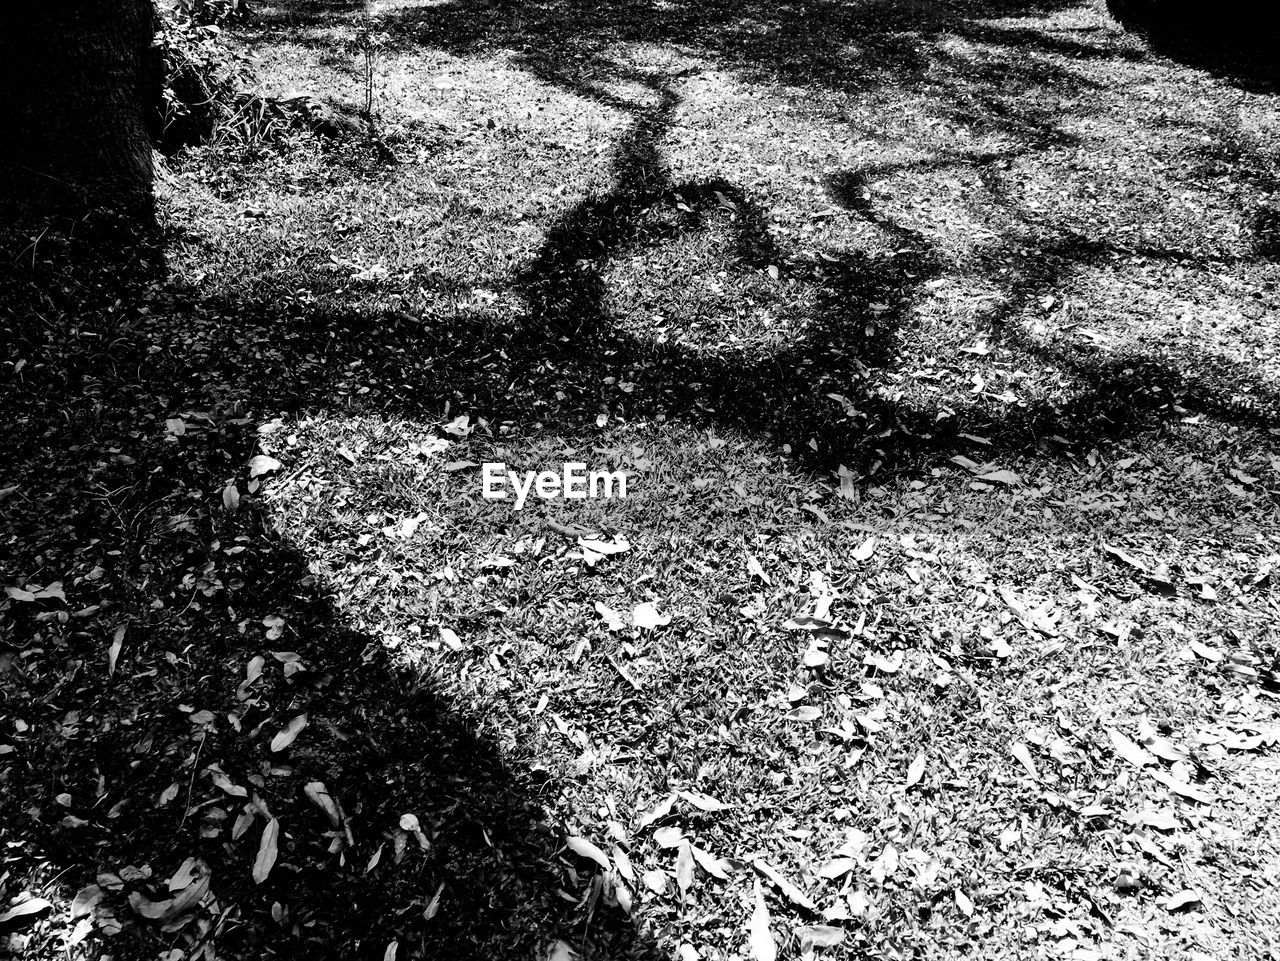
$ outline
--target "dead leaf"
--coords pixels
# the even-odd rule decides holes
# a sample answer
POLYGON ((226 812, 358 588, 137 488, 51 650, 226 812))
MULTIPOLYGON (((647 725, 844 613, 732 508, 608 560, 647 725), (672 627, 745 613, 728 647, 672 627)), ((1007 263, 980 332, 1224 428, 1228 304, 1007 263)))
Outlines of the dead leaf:
POLYGON ((822 715, 822 710, 815 706, 800 706, 787 713, 784 717, 788 720, 802 722, 807 722, 819 719, 822 715))
POLYGON ((802 955, 814 948, 823 948, 837 946, 844 941, 846 934, 843 929, 829 925, 810 925, 797 928, 795 933, 800 941, 802 955))
POLYGON ((679 792, 679 795, 695 807, 704 812, 718 812, 730 809, 733 805, 718 800, 700 792, 686 790, 679 792))
POLYGON ((303 729, 308 725, 308 715, 304 713, 298 715, 288 722, 284 728, 275 735, 270 744, 270 749, 273 753, 285 750, 292 744, 303 729))
POLYGON ((115 672, 119 656, 127 630, 127 625, 121 624, 115 630, 112 641, 109 647, 108 656, 108 675, 113 676, 115 672))
POLYGON ((1011 747, 1011 752, 1016 760, 1026 769, 1027 773, 1035 780, 1039 781, 1039 774, 1031 754, 1026 744, 1022 742, 1015 742, 1011 747))
POLYGON ((1119 560, 1123 563, 1143 573, 1147 573, 1148 569, 1147 565, 1117 546, 1103 543, 1103 550, 1119 560))
POLYGON ((682 894, 686 893, 693 883, 695 860, 689 841, 685 840, 681 842, 676 864, 676 879, 678 887, 682 894))
POLYGON ((998 470, 976 476, 977 480, 988 483, 997 483, 1013 487, 1020 486, 1022 483, 1020 476, 1015 472, 1008 470, 998 470))
POLYGON ((874 537, 869 537, 851 552, 851 557, 854 561, 861 562, 868 560, 875 552, 877 545, 877 539, 874 537))
POLYGON ((336 828, 340 827, 342 818, 338 808, 323 782, 313 781, 304 786, 304 794, 317 806, 324 812, 332 827, 336 828))
POLYGON ((669 815, 673 805, 679 795, 671 793, 661 801, 648 813, 640 818, 637 824, 637 830, 641 830, 669 815))
POLYGON ((1107 729, 1114 748, 1119 755, 1134 766, 1140 768, 1157 763, 1157 759, 1151 754, 1125 735, 1114 728, 1107 729))
POLYGON ((601 849, 585 838, 574 836, 566 838, 566 844, 572 851, 580 856, 591 860, 598 864, 603 870, 607 871, 611 869, 612 865, 608 857, 601 849))
POLYGON ((651 602, 645 602, 635 607, 632 614, 633 622, 637 628, 652 630, 670 623, 672 615, 659 613, 655 605, 651 602))
POLYGON ((757 880, 754 895, 754 908, 748 926, 750 950, 755 961, 777 961, 777 945, 770 930, 771 920, 759 882, 757 880))
POLYGON ((746 555, 747 566, 749 575, 756 577, 767 585, 772 585, 772 581, 764 570, 756 557, 749 552, 746 555))
POLYGON ((708 874, 721 880, 728 880, 729 875, 725 861, 696 846, 691 846, 692 855, 696 861, 708 874))
POLYGON ((684 833, 680 828, 673 826, 666 826, 657 829, 654 833, 654 841, 660 848, 669 849, 677 848, 682 842, 684 837, 684 833))
POLYGON ((278 850, 279 821, 275 818, 271 818, 263 830, 260 842, 259 850, 252 869, 252 876, 255 883, 260 884, 264 882, 270 873, 276 861, 278 850))
POLYGON ((605 625, 607 630, 614 632, 624 629, 626 625, 625 621, 620 613, 598 601, 594 605, 596 611, 598 612, 605 621, 605 625))
POLYGON ((924 773, 927 760, 925 754, 921 751, 912 761, 908 769, 905 782, 905 786, 908 790, 920 782, 924 773))
POLYGON ((858 862, 848 857, 838 857, 824 864, 819 870, 819 877, 830 880, 837 879, 854 871, 858 866, 858 862))
POLYGON ((282 466, 281 462, 275 458, 264 454, 260 454, 253 457, 249 463, 249 477, 252 479, 264 474, 279 470, 282 466))
POLYGON ((1202 900, 1198 892, 1187 889, 1171 895, 1162 902, 1169 912, 1174 912, 1200 905, 1202 900))
POLYGON ((1156 769, 1147 772, 1152 778, 1163 784, 1176 794, 1202 804, 1211 804, 1214 800, 1213 795, 1203 789, 1175 777, 1162 770, 1156 769))
POLYGON ((34 897, 26 900, 0 913, 0 928, 7 927, 17 928, 34 921, 53 908, 52 903, 44 898, 34 897))
POLYGON ((810 911, 817 911, 816 905, 807 895, 770 865, 762 860, 756 859, 752 863, 756 869, 773 883, 776 887, 794 903, 810 911))

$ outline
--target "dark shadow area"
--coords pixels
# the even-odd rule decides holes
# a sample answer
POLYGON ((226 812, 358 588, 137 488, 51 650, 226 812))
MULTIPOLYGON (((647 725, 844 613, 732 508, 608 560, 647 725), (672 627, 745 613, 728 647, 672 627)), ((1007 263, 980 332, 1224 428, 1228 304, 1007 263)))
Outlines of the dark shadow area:
MULTIPOLYGON (((229 513, 200 507, 254 451, 254 423, 234 400, 249 357, 229 346, 210 369, 178 341, 155 341, 116 310, 148 298, 145 278, 86 274, 35 277, 47 296, 29 297, 31 275, 5 262, 0 332, 8 357, 59 357, 64 363, 7 369, 0 391, 7 412, 6 459, 36 466, 0 508, 14 537, 0 554, 0 575, 8 584, 92 555, 107 562, 91 581, 67 579, 68 595, 86 603, 95 595, 110 599, 101 624, 95 607, 64 629, 37 604, 6 604, 0 623, 0 712, 12 750, 0 758, 0 829, 10 884, 39 863, 42 882, 74 892, 109 870, 124 880, 99 903, 132 924, 110 939, 96 926, 87 947, 122 959, 153 958, 163 947, 195 953, 208 941, 222 958, 384 958, 395 940, 399 958, 540 958, 559 939, 589 959, 657 958, 651 943, 624 915, 596 866, 564 849, 564 829, 545 813, 559 788, 554 775, 534 771, 520 732, 495 732, 482 704, 452 702, 433 677, 459 669, 444 653, 410 669, 377 639, 352 628, 299 550, 266 527, 256 507, 229 513), (165 881, 188 856, 207 864, 216 901, 199 915, 133 917, 128 898, 168 899, 165 881), (196 430, 178 443, 145 443, 138 431, 157 395, 187 411, 196 430), (249 876, 268 813, 280 820, 279 860, 259 886, 249 876), (129 625, 115 681, 107 680, 99 635, 129 625), (300 712, 311 720, 288 753, 269 749, 274 733, 300 712), (336 822, 307 798, 305 787, 319 780, 342 811, 336 822), (261 678, 246 685, 246 664, 256 654, 265 659, 261 678), (250 808, 257 812, 242 837, 233 841, 234 822, 250 808), (50 787, 72 799, 64 805, 45 805, 50 787), (192 710, 212 712, 207 725, 192 726, 192 710), (280 634, 264 636, 264 624, 279 618, 280 634), (214 768, 235 786, 220 790, 214 768), (79 303, 72 326, 60 318, 79 303)), ((425 585, 413 600, 425 620, 434 610, 425 585)), ((298 387, 276 380, 269 393, 298 387)))
POLYGON ((1274 12, 1248 0, 1229 0, 1225 3, 1211 4, 1190 0, 1107 0, 1107 9, 1124 27, 1145 37, 1154 51, 1173 60, 1205 71, 1256 92, 1276 92, 1280 87, 1280 28, 1276 27, 1274 12))
MULTIPOLYGON (((218 921, 217 943, 244 957, 381 958, 393 938, 406 958, 533 958, 557 937, 594 958, 653 957, 654 947, 592 887, 593 867, 568 853, 545 812, 558 786, 528 769, 529 758, 485 732, 483 710, 445 698, 429 675, 401 667, 380 643, 348 625, 300 549, 262 528, 252 510, 222 521, 193 510, 240 470, 251 449, 256 416, 355 409, 437 422, 446 401, 466 400, 469 413, 525 426, 550 419, 565 436, 587 438, 602 407, 624 419, 657 416, 737 429, 791 444, 800 466, 826 472, 843 463, 869 474, 913 470, 968 447, 961 434, 985 436, 982 459, 1034 449, 1057 436, 1085 449, 1187 411, 1255 427, 1280 427, 1280 393, 1245 365, 1220 358, 1104 354, 1030 338, 1020 318, 1078 268, 1131 252, 1060 229, 1004 266, 1002 295, 972 331, 1041 358, 1087 386, 1068 400, 1007 407, 978 403, 947 415, 906 400, 883 375, 899 357, 915 305, 948 267, 927 235, 883 211, 872 186, 895 171, 990 167, 1022 154, 1073 143, 1048 109, 1014 102, 1019 90, 1073 79, 1036 58, 977 66, 928 49, 925 34, 1094 58, 1129 56, 1086 42, 994 28, 945 4, 648 4, 567 2, 550 4, 444 2, 387 24, 399 42, 431 45, 458 55, 512 48, 536 77, 624 112, 629 125, 613 146, 609 185, 559 215, 511 287, 527 310, 519 315, 479 311, 425 319, 400 310, 358 311, 333 302, 305 308, 252 301, 210 303, 199 289, 144 291, 70 332, 51 320, 59 311, 9 306, 3 333, 19 357, 37 357, 56 346, 68 359, 61 368, 33 366, 1 387, 20 415, 6 443, 24 454, 73 465, 21 493, 20 542, 41 545, 62 531, 116 541, 120 567, 105 576, 185 595, 159 614, 129 609, 153 650, 187 658, 199 690, 168 686, 169 661, 128 665, 130 676, 154 670, 155 688, 125 688, 111 698, 5 671, 0 690, 39 724, 59 722, 69 712, 134 715, 92 758, 31 738, 3 761, 4 837, 30 839, 74 889, 108 864, 149 863, 173 871, 184 803, 156 810, 152 801, 172 782, 199 784, 196 802, 212 796, 199 757, 215 758, 233 782, 248 778, 283 826, 280 863, 261 889, 248 876, 262 816, 236 845, 227 836, 244 800, 220 799, 190 815, 226 814, 198 844, 228 913, 218 921), (824 196, 886 239, 883 253, 822 250, 810 262, 788 261, 749 192, 720 177, 673 179, 662 146, 680 101, 680 74, 637 70, 613 59, 611 44, 656 39, 688 48, 750 78, 844 91, 928 82, 949 90, 955 113, 975 130, 1007 132, 1016 147, 830 172, 824 196), (811 292, 813 304, 767 354, 728 342, 699 347, 621 329, 607 304, 611 261, 713 227, 731 232, 732 270, 746 276, 782 263, 779 279, 811 292), (109 789, 98 804, 74 811, 92 824, 119 800, 134 799, 127 826, 87 836, 23 801, 26 785, 90 784, 100 775, 109 789), (127 465, 117 454, 162 431, 153 397, 164 396, 167 410, 208 412, 206 434, 141 463, 127 465), (269 659, 261 706, 236 697, 246 651, 297 653, 304 668, 288 677, 269 659), (261 767, 271 735, 297 711, 312 716, 308 737, 282 773, 261 767), (220 338, 198 351, 146 317, 199 315, 220 338), (322 780, 342 806, 356 840, 354 850, 301 790, 322 780), (181 517, 194 516, 151 545, 120 517, 181 517), (198 756, 182 702, 219 715, 198 756), (388 864, 401 842, 407 867, 391 875, 368 865, 377 849, 388 864), (283 618, 282 637, 246 642, 267 617, 283 618), (419 819, 427 847, 395 826, 410 812, 419 819), (604 386, 606 377, 635 383, 623 400, 604 386), (635 100, 610 93, 612 83, 642 88, 635 100), (358 360, 359 398, 344 386, 358 360), (859 46, 861 69, 849 70, 848 46, 859 46), (183 579, 199 570, 212 592, 183 579), (240 732, 222 719, 237 712, 240 732)), ((39 635, 65 657, 100 664, 100 637, 58 635, 21 610, 5 624, 5 644, 24 649, 39 635)), ((262 29, 305 30, 362 5, 293 3, 259 9, 262 29)), ((1253 226, 1258 256, 1276 257, 1276 217, 1263 214, 1253 226)), ((990 18, 1067 4, 987 3, 990 18)), ((142 945, 132 940, 113 950, 121 958, 142 945)))

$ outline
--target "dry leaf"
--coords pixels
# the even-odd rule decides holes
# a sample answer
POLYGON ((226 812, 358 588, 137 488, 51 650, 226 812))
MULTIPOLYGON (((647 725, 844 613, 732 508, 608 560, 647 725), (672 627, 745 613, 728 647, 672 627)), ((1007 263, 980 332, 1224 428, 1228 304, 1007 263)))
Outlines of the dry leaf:
POLYGON ((680 796, 697 808, 705 812, 717 812, 729 809, 732 805, 715 799, 698 791, 679 791, 680 796))
POLYGON ((814 947, 821 948, 837 946, 843 942, 845 937, 845 931, 838 927, 827 925, 810 925, 797 928, 795 933, 800 941, 802 955, 811 952, 814 947))
POLYGON ((906 777, 905 786, 908 790, 920 782, 923 776, 926 765, 926 755, 921 751, 913 760, 908 769, 906 777))
POLYGON ((608 857, 601 849, 585 838, 574 836, 566 839, 567 846, 578 855, 594 861, 603 869, 607 871, 611 869, 612 865, 608 857))
POLYGON ((1025 768, 1030 776, 1035 780, 1039 780, 1039 774, 1029 750, 1026 744, 1022 742, 1015 742, 1011 747, 1011 752, 1016 760, 1025 768))
POLYGON ((1157 760, 1154 756, 1125 735, 1114 728, 1107 728, 1108 733, 1114 748, 1119 755, 1131 764, 1139 768, 1156 764, 1157 760))
POLYGON ((108 656, 108 676, 114 675, 124 639, 126 635, 127 625, 121 624, 115 630, 112 641, 109 647, 108 656))
POLYGON ((729 875, 726 864, 723 860, 696 846, 691 846, 691 852, 698 865, 702 867, 704 871, 720 880, 728 880, 729 875))
POLYGON ((673 849, 679 847, 684 837, 684 833, 680 828, 672 826, 667 826, 657 829, 654 833, 654 840, 660 848, 669 849, 673 849))
POLYGON ((645 602, 635 607, 632 614, 633 622, 637 628, 652 630, 670 623, 672 615, 659 613, 655 605, 651 602, 645 602))
POLYGON ((271 818, 263 830, 260 842, 259 850, 252 869, 252 876, 255 883, 260 884, 264 882, 270 873, 276 861, 278 850, 279 821, 275 818, 271 818))
POLYGON ((753 863, 754 867, 767 878, 785 895, 794 903, 810 911, 817 911, 816 904, 795 885, 784 877, 774 868, 762 860, 756 859, 753 863))
POLYGON ((676 865, 676 878, 677 884, 682 894, 686 893, 693 883, 695 861, 691 846, 687 840, 680 844, 676 865))
POLYGON ((677 797, 676 793, 672 793, 661 801, 647 814, 641 817, 637 824, 637 830, 642 830, 651 824, 668 816, 677 797))
POLYGON ((754 895, 754 907, 748 927, 750 950, 755 961, 777 961, 777 946, 770 930, 771 920, 759 882, 757 880, 754 895))
POLYGON ((307 714, 303 713, 290 720, 286 726, 273 737, 270 747, 271 752, 279 752, 288 748, 296 739, 299 734, 306 726, 308 722, 307 714))

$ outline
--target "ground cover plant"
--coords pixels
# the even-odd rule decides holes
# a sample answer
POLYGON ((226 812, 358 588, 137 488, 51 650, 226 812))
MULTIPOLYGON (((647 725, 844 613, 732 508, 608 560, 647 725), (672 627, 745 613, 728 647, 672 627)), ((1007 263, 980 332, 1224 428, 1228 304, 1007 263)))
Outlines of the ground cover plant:
POLYGON ((1276 97, 1262 83, 1164 58, 1093 5, 1057 2, 348 3, 256 3, 223 34, 253 65, 257 98, 360 120, 328 132, 284 123, 266 139, 222 138, 168 157, 160 179, 164 271, 71 273, 52 237, 8 237, 0 450, 0 889, 0 935, 14 956, 35 958, 838 957, 1253 958, 1277 956, 1280 492, 1276 97), (480 464, 556 470, 568 460, 628 472, 626 499, 497 503, 480 496, 480 464))

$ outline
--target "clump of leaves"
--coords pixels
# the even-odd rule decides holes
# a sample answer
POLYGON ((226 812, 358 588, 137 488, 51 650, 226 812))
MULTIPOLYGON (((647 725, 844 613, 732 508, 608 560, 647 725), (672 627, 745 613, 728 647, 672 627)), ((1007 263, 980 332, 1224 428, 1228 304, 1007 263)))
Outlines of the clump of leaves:
POLYGON ((257 113, 245 107, 252 100, 242 92, 253 82, 247 59, 231 50, 223 38, 223 23, 243 8, 236 0, 191 0, 162 10, 156 44, 163 59, 164 78, 156 132, 161 149, 170 153, 183 147, 221 137, 249 142, 263 139, 270 132, 257 113))

